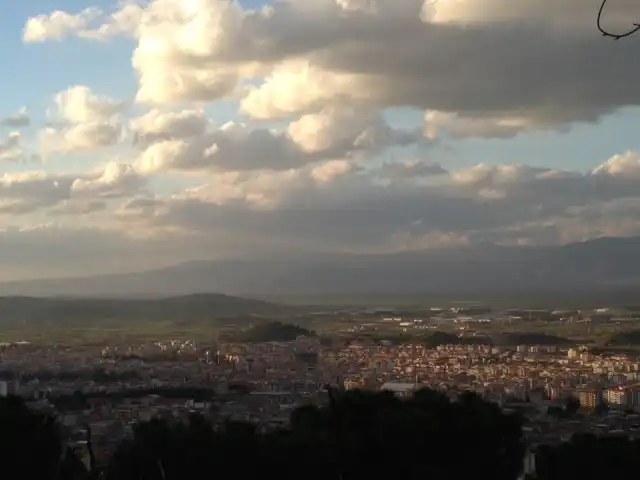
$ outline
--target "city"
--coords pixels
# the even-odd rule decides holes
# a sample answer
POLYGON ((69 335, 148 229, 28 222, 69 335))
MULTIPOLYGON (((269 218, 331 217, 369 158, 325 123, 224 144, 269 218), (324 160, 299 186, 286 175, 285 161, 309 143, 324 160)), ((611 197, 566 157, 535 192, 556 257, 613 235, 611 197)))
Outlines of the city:
MULTIPOLYGON (((341 320, 323 334, 263 318, 241 328, 228 325, 212 329, 209 338, 170 338, 141 340, 124 336, 90 344, 77 344, 69 333, 65 344, 51 344, 22 341, 1 344, 0 395, 14 394, 26 398, 33 408, 56 413, 74 445, 82 450, 87 426, 91 428, 96 457, 103 462, 135 424, 157 418, 187 418, 195 412, 217 421, 248 421, 264 431, 287 427, 292 410, 305 405, 324 405, 328 401, 327 385, 343 390, 360 389, 391 392, 403 398, 424 387, 439 391, 454 399, 462 392, 472 391, 506 411, 515 410, 525 413, 524 433, 529 445, 567 441, 574 433, 621 434, 635 439, 640 432, 640 352, 631 345, 601 347, 592 339, 588 345, 544 333, 529 333, 536 325, 545 324, 547 329, 584 334, 638 321, 632 308, 602 308, 590 311, 569 310, 493 310, 490 306, 470 305, 445 308, 434 307, 407 314, 400 309, 354 308, 299 314, 296 320, 330 325, 329 317, 341 320), (566 408, 574 408, 579 417, 564 414, 566 408), (261 341, 261 336, 271 338, 281 336, 282 340, 261 341)), ((632 337, 635 329, 625 334, 632 337)))
POLYGON ((7 3, 0 15, 0 422, 0 480, 191 480, 213 477, 292 480, 470 480, 591 480, 634 476, 640 469, 640 68, 635 59, 640 35, 640 0, 31 0, 7 3))

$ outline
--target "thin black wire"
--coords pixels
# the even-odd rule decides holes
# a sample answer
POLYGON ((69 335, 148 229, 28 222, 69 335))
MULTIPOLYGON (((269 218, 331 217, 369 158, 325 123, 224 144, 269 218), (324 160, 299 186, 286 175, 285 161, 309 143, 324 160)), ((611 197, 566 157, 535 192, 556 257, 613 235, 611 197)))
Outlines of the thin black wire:
POLYGON ((601 32, 603 36, 613 38, 614 40, 618 40, 632 35, 639 31, 640 31, 640 24, 633 22, 634 28, 625 33, 621 34, 615 34, 607 31, 602 27, 601 23, 603 12, 608 0, 602 0, 601 6, 600 6, 597 18, 597 29, 601 32))

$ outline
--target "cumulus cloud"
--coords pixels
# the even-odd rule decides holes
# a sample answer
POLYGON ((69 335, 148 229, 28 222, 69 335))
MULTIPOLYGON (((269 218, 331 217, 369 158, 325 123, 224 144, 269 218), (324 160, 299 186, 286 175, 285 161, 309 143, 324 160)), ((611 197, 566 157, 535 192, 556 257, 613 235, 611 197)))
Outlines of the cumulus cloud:
POLYGON ((19 132, 15 131, 10 133, 5 140, 0 140, 0 162, 17 162, 21 163, 32 162, 40 162, 40 156, 28 152, 24 144, 23 137, 19 132))
MULTIPOLYGON (((109 16, 92 8, 74 15, 60 12, 28 20, 26 39, 60 38, 71 33, 87 38, 104 37, 105 33, 133 36, 137 42, 132 61, 139 78, 138 101, 162 104, 191 101, 210 101, 241 94, 241 111, 260 119, 311 113, 327 106, 386 107, 406 106, 440 113, 446 123, 459 118, 463 125, 454 129, 454 135, 509 136, 524 128, 547 128, 575 121, 594 121, 604 114, 627 105, 638 105, 640 98, 628 60, 634 44, 605 45, 593 31, 593 17, 598 6, 597 1, 537 2, 422 0, 312 1, 290 0, 251 10, 226 0, 154 0, 138 4, 127 3, 109 16), (625 70, 625 75, 610 74, 625 70), (88 26, 95 20, 93 31, 88 26)), ((605 21, 608 28, 628 27, 628 18, 640 15, 637 4, 631 0, 620 0, 608 10, 605 21)))
POLYGON ((216 176, 210 183, 169 197, 141 197, 122 206, 117 214, 128 221, 148 221, 150 227, 179 229, 197 236, 206 236, 215 232, 230 232, 234 238, 254 239, 251 248, 266 250, 284 245, 316 251, 342 251, 357 245, 358 251, 388 251, 433 246, 447 238, 456 243, 472 243, 482 241, 501 242, 517 237, 519 242, 546 243, 551 241, 549 231, 554 230, 554 238, 566 241, 582 239, 587 229, 575 228, 578 223, 587 221, 588 215, 597 215, 598 221, 590 230, 599 235, 640 233, 640 223, 628 220, 639 216, 638 177, 632 173, 640 164, 640 154, 630 153, 613 157, 594 170, 585 173, 527 166, 520 164, 494 165, 482 164, 451 171, 431 163, 415 161, 364 168, 356 162, 334 161, 277 172, 230 172, 216 176), (619 223, 615 211, 628 219, 619 223))
POLYGON ((326 159, 335 159, 379 152, 386 148, 415 142, 421 136, 416 132, 393 129, 377 115, 358 116, 352 112, 324 111, 318 114, 305 116, 292 123, 283 131, 275 129, 255 129, 245 124, 230 122, 216 129, 206 122, 202 116, 195 112, 182 112, 167 115, 153 111, 133 121, 132 127, 146 147, 135 162, 140 171, 187 170, 259 170, 263 169, 284 170, 299 167, 326 159))
POLYGON ((58 209, 64 201, 65 208, 71 208, 77 201, 84 203, 102 199, 109 199, 133 196, 143 190, 146 182, 131 166, 111 162, 97 170, 79 174, 63 173, 59 174, 49 173, 45 171, 27 171, 4 173, 0 178, 0 214, 10 214, 14 215, 34 212, 41 209, 53 208, 58 209))
POLYGON ((8 160, 13 161, 20 159, 23 155, 23 151, 21 145, 21 136, 19 132, 13 132, 9 134, 7 139, 0 143, 0 161, 8 160))
MULTIPOLYGON (((566 129, 577 122, 593 122, 621 108, 640 105, 634 42, 605 42, 595 33, 594 19, 600 0, 531 1, 471 0, 286 0, 251 9, 227 0, 147 0, 122 2, 112 12, 91 8, 76 13, 59 11, 28 19, 22 39, 29 44, 75 36, 92 41, 127 35, 134 45, 130 61, 138 84, 129 101, 117 100, 77 84, 53 97, 52 123, 38 133, 39 147, 44 154, 83 152, 89 166, 89 174, 6 173, 0 182, 0 214, 40 214, 73 225, 74 217, 110 227, 104 238, 123 250, 140 253, 141 238, 160 245, 148 255, 162 256, 178 238, 184 252, 200 259, 213 249, 222 255, 279 249, 315 251, 390 251, 488 242, 522 244, 559 243, 604 235, 640 234, 640 155, 633 151, 617 154, 589 171, 542 168, 521 164, 479 164, 456 169, 424 148, 438 142, 450 146, 470 138, 510 139, 528 131, 566 129), (117 145, 126 160, 91 170, 93 150, 117 145), (218 122, 209 117, 219 99, 232 100, 238 114, 218 122), (421 121, 401 128, 392 119, 398 107, 418 112, 421 121)), ((616 0, 603 18, 608 30, 627 29, 630 18, 640 18, 637 0, 616 0)), ((0 158, 12 159, 25 140, 15 132, 0 145, 0 158)), ((29 124, 26 109, 0 122, 12 131, 29 124)), ((92 240, 100 235, 82 230, 92 240)))
POLYGON ((40 43, 49 40, 60 40, 66 37, 76 35, 82 36, 82 33, 87 30, 91 23, 102 15, 102 10, 92 7, 75 14, 71 14, 63 11, 57 10, 49 14, 43 14, 28 19, 23 31, 23 41, 27 43, 40 43))
POLYGON ((89 87, 76 85, 54 96, 55 109, 49 113, 55 120, 54 125, 43 128, 39 133, 39 145, 41 154, 45 157, 52 153, 68 153, 88 151, 115 145, 122 140, 124 133, 123 127, 119 115, 127 106, 126 102, 113 99, 105 95, 100 95, 93 93, 89 87))
MULTIPOLYGON (((146 182, 132 167, 113 163, 100 170, 80 175, 55 175, 38 172, 6 175, 0 179, 0 212, 13 215, 38 210, 65 221, 79 215, 86 217, 85 228, 109 228, 108 241, 129 252, 140 252, 142 238, 152 243, 177 242, 184 256, 173 253, 175 261, 210 257, 211 250, 221 255, 240 255, 249 251, 258 254, 289 249, 298 252, 383 252, 491 242, 507 244, 555 244, 606 235, 640 234, 640 199, 638 195, 640 154, 628 152, 613 157, 588 172, 558 170, 517 164, 495 165, 482 164, 449 170, 428 161, 387 162, 376 166, 354 160, 331 160, 280 171, 268 170, 230 171, 214 175, 200 185, 164 196, 145 188, 146 182)), ((146 255, 156 255, 159 251, 151 249, 146 255)))
POLYGON ((58 117, 69 122, 77 124, 89 122, 103 121, 121 112, 126 107, 126 102, 113 99, 105 95, 95 94, 89 87, 81 85, 77 85, 69 88, 65 91, 59 93, 54 96, 58 117))
POLYGON ((108 147, 116 144, 121 138, 122 134, 121 125, 116 122, 86 122, 80 124, 63 127, 48 127, 40 131, 39 136, 41 153, 45 156, 55 152, 66 153, 89 151, 104 147, 108 147))
POLYGON ((0 127, 18 128, 30 126, 31 120, 26 107, 22 107, 17 111, 10 115, 4 118, 0 119, 0 127))
POLYGON ((132 119, 130 123, 130 127, 135 137, 135 143, 139 146, 148 146, 151 144, 163 141, 187 139, 203 135, 211 125, 202 110, 165 111, 165 112, 155 109, 149 111, 142 116, 132 119))

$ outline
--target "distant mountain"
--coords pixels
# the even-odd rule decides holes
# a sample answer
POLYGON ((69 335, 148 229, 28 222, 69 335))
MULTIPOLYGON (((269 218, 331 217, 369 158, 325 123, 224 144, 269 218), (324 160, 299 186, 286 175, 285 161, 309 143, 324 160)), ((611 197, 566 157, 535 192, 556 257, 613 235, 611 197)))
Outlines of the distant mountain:
POLYGON ((22 296, 0 297, 0 321, 3 326, 25 322, 30 324, 53 323, 59 326, 87 325, 94 321, 104 321, 113 320, 124 321, 151 320, 180 322, 187 321, 212 321, 232 317, 257 315, 264 316, 283 313, 290 310, 286 307, 263 301, 234 297, 218 294, 200 294, 158 299, 148 299, 68 298, 42 298, 22 296))
POLYGON ((208 262, 194 262, 148 272, 69 279, 36 280, 22 282, 0 283, 0 295, 154 297, 213 292, 250 296, 324 294, 412 294, 419 293, 448 294, 524 292, 573 292, 640 288, 640 237, 625 238, 606 238, 556 247, 512 247, 485 245, 463 248, 453 248, 383 255, 362 255, 340 254, 315 257, 231 260, 208 262))

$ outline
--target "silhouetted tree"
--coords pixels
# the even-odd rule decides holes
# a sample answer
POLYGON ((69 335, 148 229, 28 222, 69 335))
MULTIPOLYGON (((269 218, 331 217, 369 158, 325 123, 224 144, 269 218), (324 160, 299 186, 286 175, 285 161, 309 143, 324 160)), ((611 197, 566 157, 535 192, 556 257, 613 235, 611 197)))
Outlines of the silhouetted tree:
POLYGON ((605 401, 601 401, 595 408, 595 413, 600 416, 606 415, 609 411, 609 407, 607 403, 605 401))
POLYGON ((505 415, 498 406, 484 401, 474 394, 464 394, 456 401, 450 401, 445 395, 429 390, 420 390, 411 399, 402 400, 389 393, 375 393, 356 390, 344 392, 331 390, 329 406, 323 407, 303 406, 292 414, 290 428, 262 433, 250 425, 230 421, 215 430, 203 417, 194 416, 186 423, 169 423, 157 420, 139 425, 130 441, 122 444, 111 460, 107 478, 122 480, 164 480, 198 478, 206 471, 232 472, 235 477, 248 478, 273 474, 282 479, 326 480, 331 479, 355 480, 377 478, 437 478, 456 479, 482 475, 497 480, 514 480, 521 470, 524 448, 521 437, 521 420, 517 415, 505 415))
POLYGON ((581 406, 580 402, 577 398, 573 397, 570 397, 565 401, 564 410, 567 415, 567 416, 571 416, 575 414, 579 411, 581 406))
POLYGON ((71 448, 66 445, 61 436, 59 426, 53 416, 31 410, 20 397, 11 397, 0 398, 0 422, 2 433, 0 440, 0 478, 11 480, 28 479, 49 480, 79 480, 88 478, 88 473, 81 461, 77 458, 71 448))
POLYGON ((635 476, 636 472, 640 471, 640 443, 619 437, 597 437, 593 435, 574 435, 571 441, 552 446, 540 446, 536 456, 536 472, 538 480, 586 480, 635 476))

